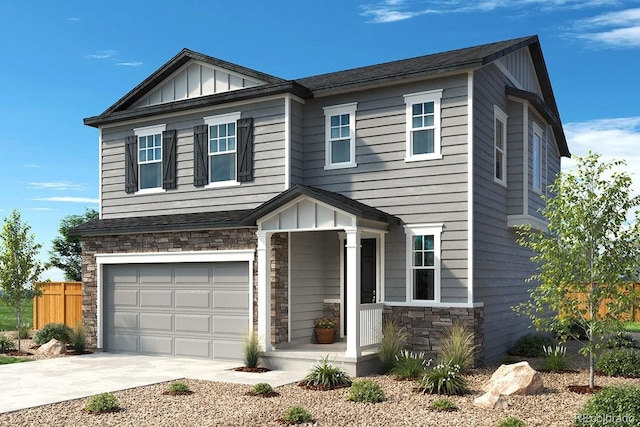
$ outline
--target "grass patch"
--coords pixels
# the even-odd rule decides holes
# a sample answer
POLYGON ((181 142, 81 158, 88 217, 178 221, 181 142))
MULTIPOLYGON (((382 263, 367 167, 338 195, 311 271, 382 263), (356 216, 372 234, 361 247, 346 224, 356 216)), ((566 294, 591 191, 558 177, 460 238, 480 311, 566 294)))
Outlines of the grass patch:
POLYGON ((626 331, 631 332, 640 332, 640 322, 628 322, 623 325, 623 329, 626 331))
MULTIPOLYGON (((15 314, 12 308, 8 307, 2 302, 0 302, 0 331, 4 330, 7 331, 16 331, 16 321, 15 314)), ((27 323, 32 324, 33 322, 33 299, 23 300, 22 309, 22 322, 23 324, 27 323)))
POLYGON ((33 359, 18 357, 12 357, 8 356, 0 355, 0 365, 25 362, 31 361, 33 359))

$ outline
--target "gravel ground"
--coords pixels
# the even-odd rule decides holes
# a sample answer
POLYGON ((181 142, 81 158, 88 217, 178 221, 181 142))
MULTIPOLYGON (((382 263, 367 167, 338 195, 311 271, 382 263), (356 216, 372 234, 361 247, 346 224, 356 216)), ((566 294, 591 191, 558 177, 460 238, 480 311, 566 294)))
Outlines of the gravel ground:
MULTIPOLYGON (((275 426, 282 425, 278 420, 287 409, 294 405, 302 405, 310 411, 316 421, 312 425, 325 426, 495 426, 499 420, 511 415, 520 418, 529 426, 570 426, 576 413, 591 396, 572 393, 566 389, 567 385, 589 383, 583 359, 577 358, 573 368, 580 368, 579 372, 558 374, 542 373, 545 388, 542 393, 532 396, 508 396, 509 408, 505 410, 490 410, 473 407, 473 399, 481 394, 482 385, 487 381, 497 365, 474 370, 467 378, 473 394, 449 397, 460 409, 455 412, 439 413, 428 408, 438 396, 424 395, 415 391, 416 383, 397 381, 387 376, 370 377, 379 382, 386 394, 387 401, 376 404, 365 404, 346 401, 347 389, 322 392, 303 389, 294 384, 275 388, 281 396, 269 398, 246 396, 251 386, 192 380, 184 380, 195 394, 184 396, 163 395, 168 383, 138 388, 115 393, 123 410, 117 413, 94 415, 82 411, 86 398, 14 412, 0 415, 0 426, 31 426, 35 425, 66 426, 275 426)), ((630 383, 640 386, 640 380, 598 377, 597 384, 604 386, 613 384, 630 383)))

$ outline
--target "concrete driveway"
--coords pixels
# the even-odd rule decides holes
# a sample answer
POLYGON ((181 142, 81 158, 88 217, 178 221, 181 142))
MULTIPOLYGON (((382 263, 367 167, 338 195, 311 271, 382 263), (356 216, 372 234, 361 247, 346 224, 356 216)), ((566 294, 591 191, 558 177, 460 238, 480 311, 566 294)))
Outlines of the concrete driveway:
POLYGON ((110 392, 184 378, 253 385, 259 382, 267 382, 274 387, 298 381, 305 376, 306 372, 284 371, 272 371, 264 373, 252 373, 236 372, 231 369, 241 366, 241 362, 227 362, 109 353, 95 353, 87 355, 62 357, 0 366, 0 377, 4 385, 9 387, 0 399, 0 413, 85 397, 104 392, 110 392))

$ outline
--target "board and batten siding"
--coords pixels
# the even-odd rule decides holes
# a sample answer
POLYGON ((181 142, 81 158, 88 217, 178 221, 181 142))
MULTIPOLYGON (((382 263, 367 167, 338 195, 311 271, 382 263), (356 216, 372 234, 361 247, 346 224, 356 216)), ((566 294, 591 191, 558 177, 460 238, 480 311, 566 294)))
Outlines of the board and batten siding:
POLYGON ((542 94, 531 56, 528 48, 524 48, 498 59, 498 60, 516 80, 520 86, 521 89, 535 93, 542 97, 542 94))
POLYGON ((324 299, 340 299, 340 246, 337 232, 297 232, 290 234, 290 242, 292 250, 290 252, 290 265, 291 273, 290 282, 291 340, 309 342, 313 335, 314 321, 324 315, 324 299))
POLYGON ((103 128, 101 147, 102 179, 101 198, 103 219, 137 216, 159 215, 254 208, 280 193, 284 187, 284 99, 276 99, 232 108, 218 109, 160 119, 151 119, 130 124, 103 128), (253 117, 255 130, 254 151, 254 180, 237 185, 215 188, 195 187, 193 181, 193 126, 203 124, 203 117, 220 115, 239 111, 242 117, 253 117), (177 129, 177 188, 173 190, 159 191, 154 193, 126 194, 124 187, 125 160, 124 151, 124 143, 126 136, 134 134, 134 128, 165 124, 167 129, 177 129))
MULTIPOLYGON (((304 184, 337 192, 398 217, 406 224, 444 223, 442 241, 441 302, 467 302, 468 291, 467 250, 467 75, 463 74, 377 89, 315 99, 306 101, 304 120, 304 184), (431 90, 443 90, 441 105, 441 125, 442 159, 406 162, 406 115, 404 95, 431 90), (356 168, 325 170, 325 118, 323 108, 357 102, 356 117, 356 168)), ((406 294, 406 253, 404 229, 399 228, 390 234, 385 255, 387 269, 385 296, 398 301, 406 294)))

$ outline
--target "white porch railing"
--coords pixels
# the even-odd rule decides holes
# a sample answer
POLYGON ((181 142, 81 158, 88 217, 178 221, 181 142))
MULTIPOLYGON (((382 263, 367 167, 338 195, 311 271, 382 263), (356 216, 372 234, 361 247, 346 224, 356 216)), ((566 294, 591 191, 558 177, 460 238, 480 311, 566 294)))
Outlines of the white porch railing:
POLYGON ((360 347, 365 347, 379 344, 382 333, 382 325, 383 303, 377 303, 375 304, 362 304, 360 307, 360 347))

